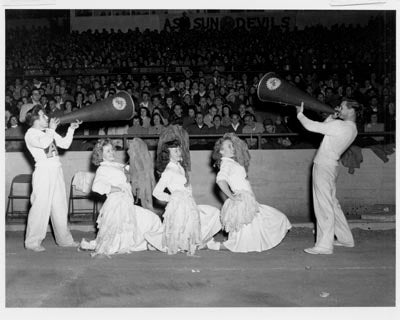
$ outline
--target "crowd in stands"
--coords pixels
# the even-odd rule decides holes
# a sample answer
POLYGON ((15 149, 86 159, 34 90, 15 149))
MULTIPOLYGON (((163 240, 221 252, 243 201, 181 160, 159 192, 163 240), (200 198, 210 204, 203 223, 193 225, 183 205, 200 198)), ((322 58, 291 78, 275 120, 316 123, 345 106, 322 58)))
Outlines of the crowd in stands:
MULTIPOLYGON (((359 132, 395 131, 395 76, 394 72, 395 48, 394 30, 390 31, 382 19, 371 19, 367 26, 335 26, 329 29, 318 25, 301 30, 282 31, 278 28, 265 32, 238 30, 234 32, 199 30, 130 31, 125 33, 111 31, 58 34, 47 28, 27 30, 20 29, 8 30, 6 36, 6 136, 23 135, 26 112, 35 104, 42 103, 50 116, 56 117, 95 103, 124 90, 134 98, 136 115, 132 120, 124 122, 85 124, 75 135, 112 135, 131 134, 135 135, 160 134, 165 126, 175 124, 183 126, 190 135, 207 134, 213 135, 233 132, 251 135, 245 138, 250 148, 257 148, 259 142, 252 134, 302 132, 301 137, 265 137, 260 141, 262 148, 285 148, 314 147, 318 145, 320 137, 302 131, 296 120, 294 108, 282 107, 272 103, 261 103, 257 96, 257 84, 265 71, 274 71, 287 81, 324 103, 336 108, 343 98, 353 99, 360 103, 357 122, 359 132), (103 68, 109 73, 69 76, 63 76, 63 70, 84 70, 94 68, 103 68), (159 66, 170 72, 139 74, 137 68, 159 66), (45 74, 34 77, 21 76, 29 69, 40 69, 45 74), (185 66, 177 72, 177 66, 185 66)), ((92 140, 76 140, 73 149, 88 150, 94 145, 92 140)), ((190 140, 193 146, 206 147, 211 140, 196 137, 190 140)), ((5 149, 12 151, 21 146, 15 141, 8 141, 5 149)), ((383 138, 375 137, 364 140, 364 144, 381 143, 383 138)), ((120 139, 115 142, 122 147, 120 139)))

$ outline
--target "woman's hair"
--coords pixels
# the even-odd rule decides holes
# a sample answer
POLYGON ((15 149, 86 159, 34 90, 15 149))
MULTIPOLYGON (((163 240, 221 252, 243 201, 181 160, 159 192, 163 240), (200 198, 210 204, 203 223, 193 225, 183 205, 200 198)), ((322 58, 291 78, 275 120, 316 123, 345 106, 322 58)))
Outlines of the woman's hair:
POLYGON ((138 115, 141 117, 141 111, 144 110, 145 110, 146 114, 146 116, 150 118, 150 111, 145 107, 141 107, 140 106, 138 115))
POLYGON ((229 140, 233 142, 232 143, 234 151, 234 155, 233 159, 245 168, 247 173, 250 161, 250 155, 247 144, 242 140, 234 133, 227 133, 216 142, 213 150, 212 157, 215 162, 215 166, 220 167, 221 160, 222 156, 220 153, 220 151, 222 144, 225 140, 229 140))
POLYGON ((223 105, 222 108, 222 116, 224 116, 224 109, 228 109, 228 116, 231 116, 231 107, 228 105, 223 105))
POLYGON ((103 160, 103 147, 107 145, 111 145, 114 149, 114 147, 113 143, 111 139, 105 138, 107 139, 99 139, 95 146, 94 147, 91 158, 92 162, 95 166, 99 166, 100 164, 103 160))
POLYGON ((165 142, 161 145, 161 150, 157 158, 156 165, 157 170, 161 173, 164 171, 170 160, 170 148, 174 148, 181 147, 179 140, 173 140, 165 142))
POLYGON ((161 116, 161 114, 157 113, 153 113, 152 117, 151 118, 150 125, 152 126, 156 125, 154 123, 154 119, 157 115, 158 116, 160 120, 160 124, 163 125, 164 125, 164 122, 161 116))

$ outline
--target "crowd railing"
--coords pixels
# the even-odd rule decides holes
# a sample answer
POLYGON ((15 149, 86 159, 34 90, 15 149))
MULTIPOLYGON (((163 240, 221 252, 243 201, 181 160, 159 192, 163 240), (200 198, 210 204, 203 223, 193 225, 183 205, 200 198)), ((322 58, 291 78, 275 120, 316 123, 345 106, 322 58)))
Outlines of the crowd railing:
MULTIPOLYGON (((159 138, 159 134, 123 134, 119 135, 74 135, 74 141, 95 141, 98 139, 108 138, 114 140, 118 140, 122 142, 120 145, 121 149, 126 150, 129 148, 129 142, 135 138, 140 138, 146 142, 150 150, 153 150, 157 148, 157 143, 159 138)), ((246 141, 251 141, 251 149, 263 149, 263 139, 294 138, 304 138, 300 133, 263 133, 261 134, 236 134, 238 136, 246 141), (255 144, 252 139, 256 139, 255 144)), ((196 150, 210 150, 216 141, 224 135, 222 134, 190 134, 189 139, 190 147, 196 150)), ((358 134, 357 138, 376 137, 384 137, 383 141, 377 141, 377 143, 388 144, 386 143, 394 142, 395 135, 395 131, 387 131, 383 132, 366 132, 358 134)), ((24 142, 24 136, 5 136, 6 146, 6 152, 11 151, 7 149, 7 142, 13 141, 20 142, 24 142)), ((294 143, 288 149, 296 149, 296 143, 294 143)), ((302 139, 302 143, 307 142, 307 140, 302 139)), ((312 143, 309 148, 316 148, 317 146, 312 147, 312 143)), ((73 150, 76 151, 86 151, 84 150, 73 150)), ((13 151, 23 151, 21 150, 12 150, 13 151)))

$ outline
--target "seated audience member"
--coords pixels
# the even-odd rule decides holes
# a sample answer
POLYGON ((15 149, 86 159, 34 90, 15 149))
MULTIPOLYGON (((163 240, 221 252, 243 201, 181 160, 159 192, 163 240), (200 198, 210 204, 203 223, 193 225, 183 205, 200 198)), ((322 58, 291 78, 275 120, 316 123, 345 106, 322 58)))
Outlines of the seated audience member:
POLYGON ((139 108, 142 107, 143 107, 149 110, 149 112, 152 112, 153 108, 153 105, 150 99, 150 95, 147 91, 143 91, 142 94, 141 98, 141 102, 139 104, 139 108))
POLYGON ((237 134, 241 134, 243 130, 244 125, 240 123, 240 117, 238 113, 233 112, 231 115, 231 124, 226 128, 228 128, 228 132, 232 132, 237 134))
POLYGON ((150 124, 152 124, 151 125, 148 130, 148 133, 151 134, 155 134, 160 135, 162 131, 163 131, 165 127, 164 126, 163 121, 160 114, 156 113, 153 114, 150 124))
MULTIPOLYGON (((209 129, 207 125, 203 123, 205 122, 203 120, 203 115, 201 112, 197 112, 195 118, 195 124, 189 125, 186 129, 189 135, 207 134, 209 129)), ((197 139, 199 138, 194 139, 190 138, 190 145, 192 146, 205 147, 207 143, 205 139, 197 139)))
POLYGON ((150 127, 150 123, 151 119, 150 116, 150 112, 147 108, 143 107, 140 107, 139 110, 139 115, 141 120, 141 124, 143 128, 148 128, 150 127))
POLYGON ((195 123, 187 127, 187 132, 190 134, 205 134, 207 133, 209 128, 204 122, 204 118, 202 113, 201 112, 197 112, 195 116, 195 123))
POLYGON ((182 107, 180 104, 176 104, 173 108, 173 111, 169 119, 169 123, 173 125, 177 124, 178 125, 183 126, 183 112, 182 107))
POLYGON ((242 102, 239 106, 238 111, 240 117, 243 122, 244 120, 244 118, 246 114, 246 105, 243 103, 242 102))
POLYGON ((144 134, 148 134, 148 128, 144 128, 141 123, 142 119, 138 116, 134 116, 132 120, 132 124, 130 127, 129 125, 128 132, 126 133, 131 134, 137 135, 139 136, 144 134))
MULTIPOLYGON (((18 117, 15 115, 11 115, 8 122, 8 125, 5 131, 5 136, 8 137, 24 137, 24 130, 18 121, 18 117)), ((22 151, 24 147, 24 141, 22 140, 10 140, 5 142, 5 148, 7 152, 10 151, 22 151)))
POLYGON ((213 120, 215 115, 217 115, 217 107, 213 105, 214 106, 209 107, 209 111, 208 112, 204 117, 204 122, 208 127, 212 127, 213 125, 213 120))
POLYGON ((212 124, 208 131, 208 134, 223 134, 227 132, 227 127, 222 126, 221 123, 221 116, 217 114, 217 115, 214 116, 212 124))
POLYGON ((231 109, 229 105, 224 105, 222 108, 222 118, 221 122, 222 126, 226 127, 230 126, 232 122, 231 115, 231 109))
MULTIPOLYGON (((274 122, 275 128, 275 132, 278 133, 289 133, 291 132, 288 127, 287 122, 287 117, 284 117, 284 119, 279 115, 277 115, 275 119, 275 124, 274 122)), ((279 137, 277 142, 278 142, 279 145, 285 148, 287 148, 291 146, 292 144, 291 140, 287 137, 279 137)))
POLYGON ((195 123, 195 117, 196 119, 195 112, 195 108, 192 106, 191 105, 188 109, 188 115, 184 117, 183 122, 183 126, 185 129, 189 126, 195 123))
POLYGON ((222 111, 223 105, 223 101, 221 97, 217 96, 214 100, 214 104, 217 108, 217 114, 221 115, 222 117, 223 113, 222 111))
MULTIPOLYGON (((256 123, 255 117, 253 114, 247 113, 246 114, 244 118, 245 125, 242 130, 243 135, 244 134, 257 134, 264 133, 265 131, 264 127, 261 123, 257 122, 256 123)), ((246 141, 250 149, 251 148, 257 148, 257 138, 249 137, 251 138, 246 138, 246 141)))
POLYGON ((161 119, 164 126, 167 126, 169 124, 168 119, 165 119, 162 115, 160 108, 156 107, 154 107, 153 110, 152 115, 157 114, 159 115, 161 119))
MULTIPOLYGON (((370 114, 370 120, 364 127, 364 132, 384 132, 385 130, 384 123, 382 123, 378 122, 378 115, 377 113, 374 113, 370 114)), ((375 136, 371 137, 366 137, 373 145, 374 141, 377 143, 384 141, 384 137, 382 136, 375 136)))

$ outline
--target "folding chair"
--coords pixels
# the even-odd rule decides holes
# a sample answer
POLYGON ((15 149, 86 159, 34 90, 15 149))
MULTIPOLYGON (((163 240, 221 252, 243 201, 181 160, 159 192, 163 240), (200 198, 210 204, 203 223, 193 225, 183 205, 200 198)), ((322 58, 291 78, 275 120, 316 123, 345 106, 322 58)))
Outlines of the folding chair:
POLYGON ((26 218, 30 210, 22 211, 15 211, 14 204, 14 200, 25 200, 25 202, 30 200, 32 180, 32 174, 19 174, 12 179, 8 200, 6 215, 6 223, 13 219, 18 218, 22 218, 26 219, 26 218), (15 188, 17 184, 25 184, 25 189, 27 189, 27 193, 21 193, 20 191, 17 195, 15 188))
POLYGON ((92 192, 91 188, 95 174, 91 172, 81 171, 77 171, 71 180, 69 197, 68 216, 70 222, 83 221, 89 221, 88 216, 91 216, 92 221, 95 222, 97 218, 99 212, 98 207, 98 203, 100 200, 99 196, 92 192), (78 209, 74 206, 76 201, 81 201, 83 200, 90 201, 93 203, 90 209, 78 209))

